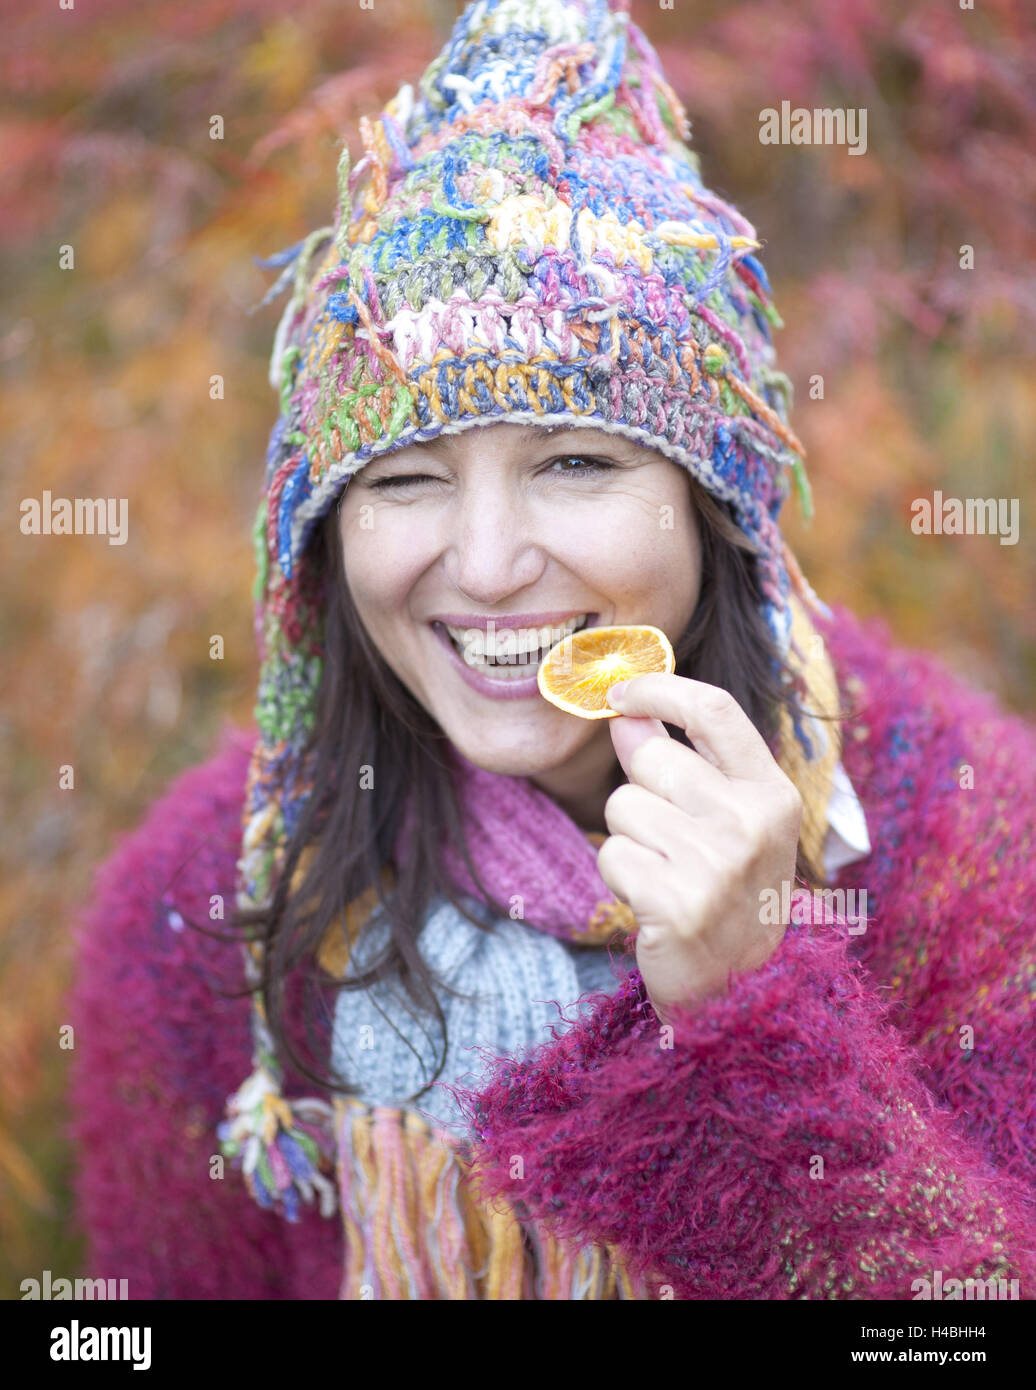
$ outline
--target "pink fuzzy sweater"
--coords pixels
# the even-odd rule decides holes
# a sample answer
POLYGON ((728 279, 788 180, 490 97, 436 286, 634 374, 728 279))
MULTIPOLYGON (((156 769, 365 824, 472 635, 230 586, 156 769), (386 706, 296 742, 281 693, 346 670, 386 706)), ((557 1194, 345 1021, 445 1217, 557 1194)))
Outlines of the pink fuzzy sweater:
MULTIPOLYGON (((842 760, 866 813, 874 852, 841 871, 837 886, 868 891, 867 932, 852 936, 842 924, 791 927, 775 957, 720 998, 680 1017, 676 1049, 664 1049, 637 971, 583 1020, 521 1061, 500 1061, 483 1090, 461 1094, 483 1193, 502 1193, 523 1217, 546 1223, 557 1237, 617 1246, 634 1274, 653 1269, 679 1299, 915 1298, 922 1279, 1018 1279, 1020 1298, 1036 1295, 1036 1147, 1033 793, 1036 747, 1032 726, 956 680, 931 656, 894 647, 884 623, 862 623, 840 606, 830 624, 817 620, 840 678, 864 713, 847 731, 842 760), (511 1178, 510 1155, 537 1155, 520 1181, 511 1178)), ((69 1004, 77 1035, 71 1093, 79 1217, 88 1239, 88 1276, 128 1278, 131 1298, 336 1298, 343 1268, 342 1223, 307 1210, 295 1226, 253 1204, 235 1173, 218 1182, 208 1175, 225 1099, 249 1070, 248 999, 220 997, 242 983, 240 949, 170 925, 171 908, 204 922, 212 893, 232 901, 250 732, 229 733, 214 759, 183 774, 103 866, 79 926, 79 968, 69 1004)), ((289 1071, 288 1095, 317 1093, 289 1071)), ((302 1038, 295 993, 294 1033, 302 1038)))

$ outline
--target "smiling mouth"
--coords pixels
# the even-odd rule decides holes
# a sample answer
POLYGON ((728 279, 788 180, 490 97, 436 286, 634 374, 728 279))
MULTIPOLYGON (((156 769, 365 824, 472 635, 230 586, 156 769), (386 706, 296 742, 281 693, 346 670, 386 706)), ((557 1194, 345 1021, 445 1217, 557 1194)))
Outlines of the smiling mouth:
POLYGON ((591 625, 598 615, 594 613, 584 613, 563 623, 540 628, 492 629, 470 628, 466 629, 450 627, 438 621, 432 622, 432 627, 446 634, 454 649, 469 668, 502 679, 526 678, 535 673, 550 649, 566 637, 591 625))

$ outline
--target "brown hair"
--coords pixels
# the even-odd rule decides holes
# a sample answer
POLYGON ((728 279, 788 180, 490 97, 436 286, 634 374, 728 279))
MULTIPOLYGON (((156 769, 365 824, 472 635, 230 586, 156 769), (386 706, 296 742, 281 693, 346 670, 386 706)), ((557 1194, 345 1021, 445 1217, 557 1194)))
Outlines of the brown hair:
MULTIPOLYGON (((231 924, 264 941, 262 988, 269 1027, 280 1052, 309 1080, 339 1094, 357 1094, 358 1086, 322 1072, 295 1051, 285 1031, 285 993, 291 972, 304 968, 306 990, 326 991, 330 977, 311 966, 329 928, 341 923, 345 906, 372 889, 388 921, 386 950, 365 970, 332 988, 362 989, 397 977, 414 1009, 437 1016, 444 1049, 434 1076, 415 1100, 439 1077, 446 1057, 445 1017, 432 985, 458 994, 435 977, 418 950, 418 939, 433 897, 438 893, 480 930, 487 924, 473 916, 443 872, 439 851, 447 834, 458 847, 491 910, 503 918, 510 912, 484 889, 465 842, 442 729, 382 659, 356 613, 345 578, 337 507, 332 509, 312 538, 312 571, 326 610, 325 655, 315 723, 305 752, 313 789, 287 846, 285 863, 268 908, 239 911, 231 924), (407 793, 414 798, 414 833, 406 863, 391 865, 391 854, 407 793), (376 769, 375 790, 355 795, 363 767, 376 769), (312 849, 305 871, 293 889, 302 853, 312 849), (386 893, 381 875, 390 865, 391 889, 386 893)), ((715 500, 688 472, 702 543, 702 585, 694 616, 674 646, 677 673, 723 687, 735 697, 773 751, 777 746, 779 705, 800 714, 795 688, 774 669, 775 644, 760 612, 754 546, 735 523, 729 505, 715 500)), ((813 887, 829 886, 819 866, 809 861, 800 842, 795 876, 813 887)), ((316 1015, 309 992, 305 1012, 311 1052, 317 1054, 310 1022, 316 1015)), ((684 730, 666 725, 672 737, 690 746, 684 730)), ((614 787, 625 780, 617 759, 614 787)))

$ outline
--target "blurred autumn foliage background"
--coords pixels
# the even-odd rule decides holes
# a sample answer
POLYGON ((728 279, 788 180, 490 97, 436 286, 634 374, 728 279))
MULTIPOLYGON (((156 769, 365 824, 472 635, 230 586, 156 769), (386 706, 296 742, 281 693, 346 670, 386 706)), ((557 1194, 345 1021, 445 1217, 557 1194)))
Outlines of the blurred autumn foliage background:
MULTIPOLYGON (((267 382, 268 357, 282 302, 256 308, 276 274, 255 264, 330 220, 341 139, 359 157, 358 116, 377 109, 436 54, 462 6, 452 0, 298 0, 289 8, 272 0, 94 0, 71 9, 5 6, 0 183, 4 301, 0 326, 0 398, 3 422, 3 751, 5 819, 0 897, 0 1293, 47 1268, 67 1277, 83 1271, 68 1189, 74 1156, 63 1133, 67 1053, 58 1048, 63 996, 73 969, 72 928, 95 866, 177 772, 209 754, 225 721, 249 722, 254 698, 250 532, 276 400, 267 382), (22 536, 19 502, 46 489, 56 497, 127 497, 130 541, 119 548, 96 536, 22 536), (74 765, 75 790, 58 790, 60 765, 74 765), (61 245, 74 247, 75 269, 58 269, 61 245), (225 660, 210 660, 211 635, 225 638, 225 660), (224 377, 225 399, 209 398, 212 375, 224 377)), ((654 44, 689 114, 707 185, 733 200, 756 225, 785 329, 776 336, 781 363, 797 387, 793 424, 807 446, 817 518, 807 527, 790 499, 784 529, 818 593, 866 615, 883 614, 900 642, 936 650, 956 671, 1023 713, 1034 710, 1033 554, 1026 542, 1036 440, 1036 258, 1036 102, 1034 12, 1019 0, 903 0, 720 0, 632 1, 632 15, 654 44), (948 496, 1019 498, 1022 540, 911 534, 910 502, 939 488, 948 496), (760 144, 759 112, 786 99, 794 106, 867 107, 868 150, 760 144), (824 399, 810 400, 808 382, 823 374, 824 399), (960 268, 963 245, 974 247, 974 270, 960 268)))

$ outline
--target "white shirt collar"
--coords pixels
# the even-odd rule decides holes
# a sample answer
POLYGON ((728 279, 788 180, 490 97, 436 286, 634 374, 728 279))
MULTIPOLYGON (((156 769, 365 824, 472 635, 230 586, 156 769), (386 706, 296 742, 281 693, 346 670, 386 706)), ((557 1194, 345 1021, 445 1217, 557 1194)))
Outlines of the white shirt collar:
POLYGON ((828 879, 833 879, 838 870, 869 855, 872 848, 862 806, 840 760, 833 775, 833 784, 828 809, 828 828, 824 845, 824 866, 828 879))

